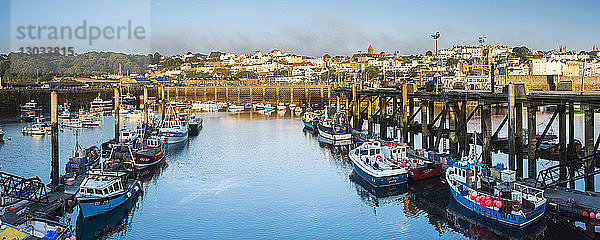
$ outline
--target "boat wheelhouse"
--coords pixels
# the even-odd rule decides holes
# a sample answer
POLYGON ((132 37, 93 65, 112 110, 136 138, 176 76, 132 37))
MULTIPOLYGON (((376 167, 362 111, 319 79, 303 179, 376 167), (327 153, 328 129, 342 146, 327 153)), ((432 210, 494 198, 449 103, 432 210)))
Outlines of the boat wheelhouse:
POLYGON ((66 164, 65 169, 66 173, 77 172, 75 173, 82 174, 86 172, 86 171, 90 169, 99 162, 100 158, 100 149, 96 146, 92 146, 86 149, 84 149, 80 146, 78 140, 75 147, 72 153, 72 156, 66 164))
POLYGON ((317 126, 318 130, 318 134, 324 138, 336 141, 351 140, 352 136, 351 131, 348 125, 335 123, 331 118, 325 117, 319 121, 317 126))
POLYGON ((87 219, 99 216, 107 213, 117 208, 139 193, 141 186, 139 181, 128 177, 129 173, 118 171, 112 171, 94 170, 88 172, 88 174, 81 184, 76 197, 80 207, 83 217, 87 219))
POLYGON ((408 173, 405 167, 393 160, 389 147, 382 146, 381 142, 375 141, 369 141, 352 150, 348 154, 356 173, 364 179, 370 184, 377 187, 394 185, 404 183, 407 181, 408 173))
POLYGON ((317 113, 311 112, 304 112, 306 113, 302 114, 301 119, 305 127, 311 130, 315 130, 317 123, 318 125, 318 120, 319 116, 317 113))
POLYGON ((394 143, 389 145, 392 158, 397 160, 407 168, 410 179, 415 180, 419 180, 432 177, 437 177, 441 175, 442 171, 442 163, 435 163, 425 158, 418 156, 409 156, 408 152, 409 148, 406 143, 394 143))
POLYGON ((141 141, 140 146, 137 146, 137 150, 133 151, 134 162, 134 166, 138 169, 143 169, 157 164, 161 162, 164 158, 166 154, 165 153, 167 146, 167 144, 163 142, 160 138, 156 137, 152 137, 145 140, 146 141, 141 141))

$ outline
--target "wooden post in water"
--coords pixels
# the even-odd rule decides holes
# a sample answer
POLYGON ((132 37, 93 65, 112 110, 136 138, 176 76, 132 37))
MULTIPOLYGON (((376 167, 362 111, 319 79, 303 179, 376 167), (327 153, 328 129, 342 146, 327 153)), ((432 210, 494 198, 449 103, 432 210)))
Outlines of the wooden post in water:
MULTIPOLYGON (((557 105, 559 128, 559 164, 565 164, 567 161, 566 137, 566 109, 564 105, 557 105)), ((559 179, 562 181, 566 180, 567 173, 566 172, 566 167, 562 166, 559 171, 559 179)), ((566 183, 560 186, 566 187, 566 183)))
POLYGON ((353 113, 353 119, 354 129, 360 131, 362 131, 362 124, 360 116, 360 103, 358 100, 357 91, 357 84, 353 84, 352 87, 352 103, 354 115, 353 113))
MULTIPOLYGON (((508 123, 508 127, 509 149, 509 156, 508 161, 510 170, 516 170, 516 158, 515 131, 518 131, 515 127, 516 119, 516 112, 515 105, 516 103, 515 88, 513 83, 509 83, 508 88, 508 112, 509 116, 508 123)), ((534 134, 535 137, 535 131, 534 134)))
POLYGON ((482 149, 482 155, 483 163, 488 166, 492 166, 492 158, 491 149, 492 133, 491 110, 491 105, 487 102, 479 100, 481 101, 479 103, 480 107, 481 133, 483 146, 482 149))
POLYGON ((408 100, 408 94, 407 83, 403 83, 402 86, 402 98, 401 107, 402 127, 402 137, 406 142, 408 138, 408 118, 407 114, 408 100))
POLYGON ((115 113, 114 117, 115 129, 115 138, 116 142, 120 142, 120 115, 119 111, 120 107, 120 100, 119 102, 120 97, 120 93, 118 88, 115 88, 114 91, 114 109, 115 113))
POLYGON ((51 185, 56 187, 59 183, 59 152, 58 129, 58 97, 56 91, 52 91, 51 94, 51 138, 52 150, 51 155, 52 153, 51 162, 51 185))
POLYGON ((144 113, 143 124, 144 128, 147 128, 148 126, 148 91, 147 87, 144 87, 143 104, 144 113))
MULTIPOLYGON (((435 101, 428 101, 429 106, 428 107, 429 120, 428 121, 429 124, 433 124, 433 123, 435 119, 435 101)), ((429 136, 428 134, 429 145, 428 143, 429 148, 434 150, 437 151, 439 150, 437 149, 435 149, 435 138, 428 130, 429 136)), ((433 128, 434 126, 432 125, 431 127, 433 128)), ((442 124, 439 125, 442 126, 442 124)))
POLYGON ((516 118, 515 121, 515 134, 516 168, 516 178, 523 178, 523 168, 524 170, 523 162, 524 158, 523 153, 524 146, 523 145, 523 102, 516 102, 515 107, 516 118))
MULTIPOLYGON (((409 138, 408 142, 410 147, 413 149, 414 149, 415 139, 414 140, 415 136, 414 131, 410 131, 409 129, 409 138)), ((409 98, 408 111, 408 115, 412 117, 414 113, 414 101, 412 97, 410 100, 409 98)), ((408 121, 408 126, 411 127, 414 120, 413 118, 412 120, 408 121)))
MULTIPOLYGON (((294 87, 292 86, 290 86, 290 104, 294 104, 294 87)), ((296 105, 299 107, 300 107, 300 104, 296 105)))
MULTIPOLYGON (((585 134, 584 132, 585 146, 585 155, 589 156, 595 153, 596 149, 595 149, 594 128, 594 107, 587 103, 584 107, 584 128, 585 134)), ((594 180, 594 176, 590 175, 585 177, 585 191, 595 191, 594 180)), ((584 173, 587 175, 591 171, 593 171, 595 167, 593 161, 589 161, 584 167, 584 173)))
MULTIPOLYGON (((575 156, 575 151, 576 151, 575 147, 574 128, 574 103, 570 101, 569 106, 568 120, 569 122, 569 143, 567 149, 568 147, 568 156, 570 157, 575 156)), ((575 189, 575 182, 572 177, 573 175, 574 177, 574 170, 573 168, 569 168, 569 175, 571 180, 569 183, 569 188, 574 189, 575 189)))
POLYGON ((449 150, 450 148, 450 153, 455 157, 460 157, 458 154, 458 138, 456 130, 457 117, 458 113, 458 106, 457 102, 447 103, 448 115, 448 134, 450 145, 449 150))
POLYGON ((368 124, 368 133, 372 135, 374 134, 373 130, 373 126, 372 121, 373 123, 372 114, 372 109, 373 101, 371 97, 369 95, 368 100, 368 114, 367 118, 368 124))
POLYGON ((528 115, 528 174, 528 178, 535 179, 537 174, 537 141, 536 137, 537 133, 536 126, 537 123, 536 118, 537 108, 538 106, 534 103, 529 103, 527 107, 528 115))
POLYGON ((428 125, 428 102, 424 100, 421 100, 421 148, 424 149, 428 149, 429 147, 428 143, 429 133, 427 125, 428 125))

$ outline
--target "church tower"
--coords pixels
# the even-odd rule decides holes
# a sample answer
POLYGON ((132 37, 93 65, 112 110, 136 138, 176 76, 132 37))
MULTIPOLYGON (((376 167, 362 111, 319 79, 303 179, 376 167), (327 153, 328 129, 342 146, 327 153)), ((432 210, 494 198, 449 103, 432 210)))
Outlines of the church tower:
POLYGON ((592 51, 597 52, 598 50, 598 49, 595 43, 592 50, 592 51))
POLYGON ((373 48, 371 44, 368 48, 368 54, 371 55, 373 54, 373 48))

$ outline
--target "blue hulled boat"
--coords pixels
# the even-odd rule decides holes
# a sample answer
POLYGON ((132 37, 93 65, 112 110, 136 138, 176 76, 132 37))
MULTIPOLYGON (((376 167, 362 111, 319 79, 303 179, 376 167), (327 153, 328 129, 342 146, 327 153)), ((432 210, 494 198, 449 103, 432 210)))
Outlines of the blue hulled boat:
POLYGON ((546 206, 546 199, 543 195, 545 191, 516 182, 514 177, 516 173, 512 170, 492 169, 485 169, 485 165, 481 163, 475 163, 469 160, 459 160, 451 165, 446 172, 446 178, 450 188, 452 196, 461 205, 477 214, 501 223, 517 227, 524 227, 534 222, 539 219, 544 215, 546 206))
POLYGON ((129 173, 120 171, 109 171, 96 170, 88 172, 87 178, 83 181, 77 194, 77 198, 82 214, 85 219, 93 218, 107 213, 117 208, 139 193, 141 189, 141 185, 139 181, 128 177, 129 173))
POLYGON ((370 184, 376 187, 388 186, 405 183, 407 181, 408 171, 403 167, 398 159, 394 159, 389 147, 382 146, 380 142, 376 141, 364 142, 361 146, 350 151, 348 155, 354 167, 356 173, 370 184))
POLYGON ((319 115, 313 112, 305 112, 301 117, 303 123, 305 127, 306 128, 314 131, 318 122, 319 115))
POLYGON ((96 146, 92 146, 86 149, 82 149, 78 142, 77 143, 75 148, 73 151, 72 156, 67 163, 65 169, 66 173, 76 172, 80 174, 85 173, 88 169, 92 168, 96 164, 97 164, 100 158, 100 149, 96 146))

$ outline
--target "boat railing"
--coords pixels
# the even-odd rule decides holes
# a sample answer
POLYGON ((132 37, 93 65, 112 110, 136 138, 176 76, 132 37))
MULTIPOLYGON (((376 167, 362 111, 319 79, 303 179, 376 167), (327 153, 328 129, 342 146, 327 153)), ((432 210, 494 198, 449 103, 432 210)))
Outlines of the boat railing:
POLYGON ((544 190, 529 186, 528 186, 524 184, 515 182, 513 186, 514 186, 513 190, 522 193, 524 197, 528 200, 535 202, 537 207, 538 203, 545 199, 543 195, 544 194, 544 190))

